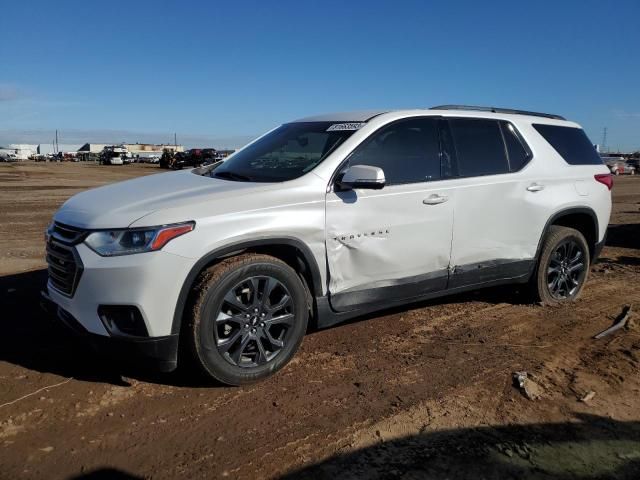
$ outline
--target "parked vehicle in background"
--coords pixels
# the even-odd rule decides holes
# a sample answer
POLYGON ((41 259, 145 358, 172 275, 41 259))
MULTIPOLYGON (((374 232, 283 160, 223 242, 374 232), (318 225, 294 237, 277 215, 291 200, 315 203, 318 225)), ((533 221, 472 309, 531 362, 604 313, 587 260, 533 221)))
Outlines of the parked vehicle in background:
POLYGON ((100 155, 100 164, 105 165, 124 165, 128 152, 126 148, 119 146, 106 146, 102 151, 100 155))
POLYGON ((212 148, 208 148, 204 149, 191 149, 184 152, 179 152, 175 153, 167 149, 159 160, 160 168, 168 168, 178 170, 185 168, 191 168, 200 166, 210 164, 218 160, 216 150, 212 148))
POLYGON ((160 157, 159 164, 160 168, 164 168, 167 169, 171 168, 172 165, 175 157, 175 153, 173 150, 165 149, 163 152, 162 156, 160 157))
POLYGON ((182 169, 183 167, 184 166, 188 164, 187 158, 187 152, 176 152, 173 156, 170 163, 169 168, 174 169, 182 169))
POLYGON ((217 156, 217 152, 215 149, 211 148, 206 148, 201 150, 202 154, 203 160, 206 163, 211 163, 214 161, 218 160, 217 156))
POLYGON ((628 160, 627 159, 627 164, 635 169, 635 173, 637 173, 640 168, 640 159, 638 158, 632 158, 628 160))
POLYGON ((636 166, 624 161, 619 161, 621 162, 616 162, 608 165, 611 171, 615 175, 623 175, 621 174, 635 175, 636 171, 636 166))
POLYGON ((78 162, 79 160, 76 154, 71 152, 59 152, 57 155, 58 161, 65 162, 78 162))
POLYGON ((3 162, 14 162, 18 161, 18 158, 16 154, 12 152, 4 151, 5 152, 0 152, 0 161, 3 162))
POLYGON ((343 113, 309 117, 279 126, 225 160, 211 166, 163 175, 153 175, 80 193, 66 202, 55 215, 47 231, 48 284, 45 296, 55 304, 60 319, 96 343, 128 348, 165 371, 177 367, 179 345, 203 372, 222 382, 235 385, 254 382, 273 374, 289 362, 303 339, 310 318, 321 328, 376 310, 489 286, 518 283, 528 288, 533 299, 547 305, 574 301, 583 290, 591 265, 602 249, 611 210, 612 175, 579 125, 555 115, 494 108, 443 106, 434 109, 343 113))
POLYGON ((184 152, 180 152, 176 154, 173 162, 171 168, 179 170, 180 169, 197 167, 215 161, 215 149, 191 149, 184 152))

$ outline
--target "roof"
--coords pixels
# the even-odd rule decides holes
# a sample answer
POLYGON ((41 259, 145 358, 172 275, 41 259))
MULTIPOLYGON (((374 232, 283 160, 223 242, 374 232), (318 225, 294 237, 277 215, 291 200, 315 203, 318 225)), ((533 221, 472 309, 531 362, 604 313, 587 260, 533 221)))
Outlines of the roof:
POLYGON ((482 106, 458 105, 441 105, 439 106, 431 107, 430 110, 452 110, 463 111, 482 112, 486 112, 510 114, 541 117, 558 120, 566 120, 564 117, 554 114, 545 113, 498 107, 482 106))
POLYGON ((493 107, 479 107, 460 105, 445 105, 437 107, 414 109, 390 110, 373 110, 342 112, 324 114, 302 118, 294 121, 295 122, 366 122, 379 115, 388 114, 433 115, 448 117, 453 116, 490 118, 515 120, 519 119, 539 123, 574 126, 580 126, 573 122, 569 121, 558 115, 493 107))
POLYGON ((378 115, 389 112, 391 110, 366 110, 362 111, 339 112, 323 114, 313 116, 305 117, 294 121, 297 122, 365 122, 378 115))

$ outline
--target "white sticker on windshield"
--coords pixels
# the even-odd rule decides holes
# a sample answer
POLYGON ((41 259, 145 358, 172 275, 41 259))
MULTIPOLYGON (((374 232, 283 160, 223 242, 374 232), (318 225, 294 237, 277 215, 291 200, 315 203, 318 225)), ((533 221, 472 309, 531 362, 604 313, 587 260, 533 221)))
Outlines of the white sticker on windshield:
POLYGON ((350 131, 357 130, 361 128, 367 124, 363 122, 356 122, 354 123, 344 123, 334 124, 330 126, 327 130, 327 132, 334 131, 350 131))

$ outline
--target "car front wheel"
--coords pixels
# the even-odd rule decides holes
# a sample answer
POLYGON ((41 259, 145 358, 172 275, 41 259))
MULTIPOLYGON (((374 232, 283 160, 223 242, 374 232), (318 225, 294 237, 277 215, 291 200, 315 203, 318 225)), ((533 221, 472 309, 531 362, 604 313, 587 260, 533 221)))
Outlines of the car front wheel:
POLYGON ((297 273, 286 263, 274 257, 260 254, 244 254, 224 260, 203 272, 194 291, 194 299, 187 331, 188 340, 196 361, 208 375, 223 383, 237 385, 255 382, 271 375, 288 363, 297 350, 306 331, 309 313, 305 288, 297 273))

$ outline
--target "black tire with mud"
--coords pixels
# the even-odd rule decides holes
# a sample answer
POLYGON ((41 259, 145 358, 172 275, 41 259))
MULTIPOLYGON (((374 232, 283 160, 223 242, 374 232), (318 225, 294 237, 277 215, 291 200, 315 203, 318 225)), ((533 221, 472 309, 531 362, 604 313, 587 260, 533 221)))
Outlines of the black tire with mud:
POLYGON ((301 343, 307 328, 309 312, 305 287, 296 272, 284 262, 269 255, 249 253, 226 259, 203 271, 196 283, 192 295, 191 307, 183 327, 183 345, 188 347, 196 364, 209 376, 223 383, 231 385, 239 385, 252 383, 270 376, 287 364, 293 356, 301 343), (220 310, 224 297, 234 286, 245 279, 258 276, 272 277, 286 287, 291 297, 294 314, 294 322, 281 350, 273 359, 262 365, 247 367, 232 364, 219 352, 214 335, 217 314, 220 310))
POLYGON ((575 229, 556 225, 552 225, 544 238, 535 273, 531 280, 531 289, 535 300, 545 304, 556 304, 576 300, 581 293, 586 282, 590 266, 590 259, 589 248, 585 238, 582 233, 575 229), (564 298, 560 298, 556 295, 554 296, 550 288, 548 270, 552 261, 552 257, 560 246, 568 242, 573 242, 582 252, 581 258, 583 265, 580 275, 576 279, 578 284, 573 291, 564 298))

